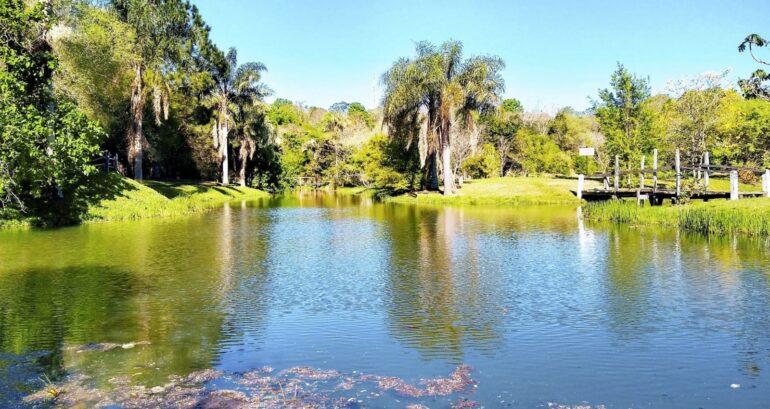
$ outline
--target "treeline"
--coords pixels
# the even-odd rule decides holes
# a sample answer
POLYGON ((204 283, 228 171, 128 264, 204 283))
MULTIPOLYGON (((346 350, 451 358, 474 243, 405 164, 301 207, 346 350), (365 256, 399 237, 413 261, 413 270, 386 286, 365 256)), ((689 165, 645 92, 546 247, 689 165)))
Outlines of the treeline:
MULTIPOLYGON (((760 69, 736 86, 725 82, 726 73, 705 75, 671 84, 664 94, 652 95, 648 79, 633 74, 620 64, 611 76, 609 87, 598 91, 586 113, 564 108, 553 114, 527 111, 517 99, 504 99, 503 60, 494 56, 464 56, 462 42, 452 41, 438 45, 419 41, 413 56, 399 59, 382 75, 383 98, 380 106, 368 109, 359 103, 338 102, 327 109, 299 104, 280 98, 269 104, 264 100, 274 93, 261 79, 267 68, 262 62, 239 62, 236 49, 221 50, 210 40, 209 29, 196 7, 183 0, 113 0, 98 2, 75 0, 5 0, 0 6, 0 205, 4 216, 37 211, 57 201, 66 203, 76 189, 87 187, 96 169, 92 162, 104 150, 118 154, 122 173, 135 178, 216 180, 277 192, 301 185, 366 186, 390 193, 426 189, 450 193, 466 179, 509 175, 564 174, 605 170, 616 155, 628 166, 657 147, 664 159, 679 147, 686 161, 697 164, 708 149, 712 163, 770 166, 770 104, 764 83, 769 77, 760 69), (596 156, 590 160, 577 156, 579 146, 596 147, 596 156)), ((767 46, 766 40, 752 34, 740 45, 740 51, 767 46)))

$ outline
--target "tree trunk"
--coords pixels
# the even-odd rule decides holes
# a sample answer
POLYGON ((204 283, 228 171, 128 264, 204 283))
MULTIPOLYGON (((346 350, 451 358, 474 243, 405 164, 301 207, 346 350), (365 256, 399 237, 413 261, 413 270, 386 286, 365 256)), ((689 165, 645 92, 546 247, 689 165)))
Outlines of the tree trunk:
POLYGON ((428 153, 426 160, 425 177, 426 189, 432 191, 437 191, 439 188, 438 174, 437 165, 437 155, 435 151, 428 153))
POLYGON ((220 150, 222 157, 222 184, 226 186, 229 185, 229 171, 228 138, 228 123, 227 118, 225 113, 225 117, 222 123, 222 127, 220 131, 220 150))
POLYGON ((454 191, 454 184, 452 168, 451 159, 451 145, 445 141, 442 148, 442 156, 443 178, 443 185, 444 189, 443 193, 445 196, 452 195, 454 191))
POLYGON ((138 181, 143 181, 143 149, 144 145, 143 126, 144 102, 143 75, 144 68, 140 65, 135 66, 135 75, 132 86, 130 101, 130 110, 131 120, 129 125, 128 134, 129 151, 133 157, 134 167, 134 179, 138 181))
POLYGON ((246 187, 246 171, 248 160, 248 155, 243 148, 245 141, 242 141, 241 144, 240 158, 239 181, 241 187, 246 187))

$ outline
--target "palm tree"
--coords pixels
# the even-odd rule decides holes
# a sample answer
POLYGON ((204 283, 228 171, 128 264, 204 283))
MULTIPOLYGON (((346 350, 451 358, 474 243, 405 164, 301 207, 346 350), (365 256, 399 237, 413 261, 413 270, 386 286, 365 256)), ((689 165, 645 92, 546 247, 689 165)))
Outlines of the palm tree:
POLYGON ((134 77, 131 85, 129 110, 130 118, 127 135, 129 158, 134 164, 134 179, 143 180, 143 172, 142 168, 145 148, 147 143, 143 130, 144 113, 148 95, 152 98, 156 124, 160 125, 161 117, 168 118, 170 89, 166 76, 170 66, 179 60, 182 49, 181 45, 191 34, 191 20, 197 16, 197 10, 188 3, 180 0, 112 0, 112 7, 119 18, 133 28, 134 54, 132 58, 131 67, 134 77))
POLYGON ((239 167, 239 183, 242 187, 246 186, 247 170, 249 162, 257 151, 274 143, 274 138, 276 134, 275 130, 270 124, 266 117, 267 107, 263 104, 259 102, 251 105, 236 105, 236 110, 234 116, 236 127, 235 131, 237 136, 239 167))
POLYGON ((427 187, 433 190, 438 190, 437 154, 441 153, 444 195, 452 195, 454 188, 454 179, 452 173, 452 126, 468 127, 473 125, 473 111, 485 111, 493 108, 497 104, 504 89, 504 83, 499 73, 505 66, 499 57, 474 57, 462 60, 462 42, 448 41, 437 47, 428 42, 418 42, 416 48, 416 57, 412 59, 402 58, 395 62, 388 72, 381 78, 385 88, 384 105, 384 122, 394 136, 407 138, 407 146, 416 138, 422 123, 426 125, 425 141, 427 154, 425 166, 427 187))
MULTIPOLYGON (((210 103, 214 108, 215 121, 212 132, 215 147, 218 151, 219 157, 222 162, 222 185, 229 185, 229 142, 230 133, 235 124, 236 112, 241 112, 240 118, 245 118, 245 111, 248 105, 254 105, 273 92, 261 82, 261 73, 267 69, 262 63, 248 63, 238 66, 237 61, 237 53, 234 48, 230 48, 226 55, 222 57, 214 70, 215 87, 208 99, 210 103)), ((242 156, 241 176, 240 185, 245 185, 245 160, 242 156)))

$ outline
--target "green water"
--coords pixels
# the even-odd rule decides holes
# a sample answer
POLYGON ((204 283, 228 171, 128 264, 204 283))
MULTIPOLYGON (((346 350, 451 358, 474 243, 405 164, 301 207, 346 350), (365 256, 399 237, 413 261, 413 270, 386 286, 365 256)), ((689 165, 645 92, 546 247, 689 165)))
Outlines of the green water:
MULTIPOLYGON (((479 387, 463 396, 489 407, 544 407, 550 402, 574 405, 585 402, 610 407, 768 407, 770 396, 770 257, 766 241, 686 235, 669 230, 634 229, 582 224, 573 208, 417 207, 377 203, 356 197, 308 193, 250 203, 233 203, 205 214, 183 218, 89 225, 55 230, 0 232, 0 403, 23 406, 21 397, 41 387, 39 376, 44 373, 54 380, 73 374, 87 374, 94 385, 108 389, 114 377, 127 376, 136 384, 162 385, 169 377, 211 367, 235 374, 268 365, 278 369, 301 366, 402 377, 409 381, 447 375, 459 363, 471 364, 479 387), (147 342, 150 344, 101 352, 78 352, 83 344, 147 342)), ((411 400, 386 394, 369 407, 402 407, 411 400)), ((448 407, 446 400, 426 402, 429 407, 448 407)))

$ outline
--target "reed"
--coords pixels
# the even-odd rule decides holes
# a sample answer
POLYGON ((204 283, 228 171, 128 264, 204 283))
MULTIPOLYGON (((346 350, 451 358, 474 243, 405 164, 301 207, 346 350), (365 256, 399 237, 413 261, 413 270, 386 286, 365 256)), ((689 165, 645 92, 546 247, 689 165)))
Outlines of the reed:
POLYGON ((586 219, 596 221, 605 221, 639 226, 650 225, 675 227, 684 230, 710 234, 730 234, 734 233, 752 235, 770 235, 770 199, 765 197, 760 199, 748 199, 735 202, 731 201, 714 201, 707 203, 690 203, 679 206, 641 207, 630 201, 611 201, 600 203, 589 203, 584 208, 583 214, 586 219))

